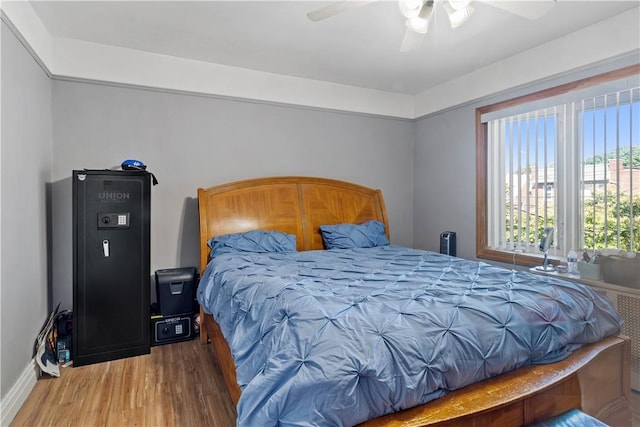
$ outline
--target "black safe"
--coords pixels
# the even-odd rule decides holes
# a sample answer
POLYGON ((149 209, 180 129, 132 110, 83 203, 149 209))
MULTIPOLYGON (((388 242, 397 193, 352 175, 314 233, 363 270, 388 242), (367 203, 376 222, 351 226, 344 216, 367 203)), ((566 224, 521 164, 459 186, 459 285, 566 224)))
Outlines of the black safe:
POLYGON ((144 171, 74 170, 72 176, 73 266, 73 366, 79 366, 150 353, 150 200, 151 178, 149 173, 144 171))
POLYGON ((166 317, 160 314, 151 316, 151 345, 154 346, 189 340, 194 338, 192 327, 192 323, 193 319, 191 315, 171 316, 166 317))

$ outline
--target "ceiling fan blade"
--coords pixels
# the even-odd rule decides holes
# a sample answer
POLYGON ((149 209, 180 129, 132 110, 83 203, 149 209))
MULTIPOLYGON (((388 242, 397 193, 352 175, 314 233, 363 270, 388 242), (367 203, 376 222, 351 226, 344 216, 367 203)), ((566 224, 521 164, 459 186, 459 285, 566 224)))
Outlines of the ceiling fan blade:
POLYGON ((370 3, 376 0, 353 1, 349 0, 337 1, 339 2, 332 3, 327 6, 321 8, 307 13, 308 19, 315 22, 320 21, 326 19, 343 12, 355 8, 360 7, 366 4, 370 3))
POLYGON ((422 45, 425 35, 425 34, 418 33, 409 29, 406 29, 404 37, 400 49, 401 52, 407 52, 419 49, 422 45))
POLYGON ((556 0, 537 0, 533 1, 529 0, 508 0, 504 1, 500 0, 479 0, 491 6, 531 20, 535 20, 541 17, 550 11, 555 5, 556 0))

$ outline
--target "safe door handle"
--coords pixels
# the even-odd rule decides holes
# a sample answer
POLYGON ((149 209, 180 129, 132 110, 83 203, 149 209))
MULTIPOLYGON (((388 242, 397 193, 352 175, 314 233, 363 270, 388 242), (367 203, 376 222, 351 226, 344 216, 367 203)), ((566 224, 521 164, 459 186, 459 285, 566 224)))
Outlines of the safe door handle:
POLYGON ((105 239, 102 241, 103 251, 104 257, 109 257, 110 255, 110 244, 109 240, 105 239))

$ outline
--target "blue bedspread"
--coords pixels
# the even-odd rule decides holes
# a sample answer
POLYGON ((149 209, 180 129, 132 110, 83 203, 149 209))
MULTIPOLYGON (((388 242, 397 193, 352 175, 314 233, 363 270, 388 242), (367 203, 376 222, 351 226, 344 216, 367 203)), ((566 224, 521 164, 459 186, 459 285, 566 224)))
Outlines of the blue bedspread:
POLYGON ((231 348, 242 392, 238 405, 238 426, 351 426, 371 418, 424 403, 453 390, 524 365, 562 360, 581 345, 618 333, 623 321, 607 298, 583 285, 548 277, 494 267, 487 264, 396 246, 383 246, 374 248, 280 253, 216 255, 204 273, 198 289, 198 302, 215 317, 231 348))

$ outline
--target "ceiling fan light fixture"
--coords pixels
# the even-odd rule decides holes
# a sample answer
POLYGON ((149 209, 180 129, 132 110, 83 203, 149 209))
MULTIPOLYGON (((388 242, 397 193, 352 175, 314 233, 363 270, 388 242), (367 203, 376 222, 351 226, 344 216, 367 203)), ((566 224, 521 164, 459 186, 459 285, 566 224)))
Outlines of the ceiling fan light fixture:
POLYGON ((448 0, 449 5, 454 9, 457 10, 463 9, 469 6, 471 0, 448 0))
POLYGON ((409 19, 418 17, 424 4, 423 0, 399 0, 399 8, 401 13, 404 17, 409 19))
POLYGON ((408 18, 405 22, 406 27, 410 30, 417 33, 422 34, 426 34, 428 31, 429 21, 418 17, 408 18))
POLYGON ((456 28, 466 22, 473 12, 473 7, 469 5, 463 8, 459 9, 454 9, 449 2, 445 2, 443 6, 449 18, 451 28, 456 28))
POLYGON ((418 16, 410 18, 408 18, 405 22, 406 27, 410 30, 417 33, 422 34, 427 34, 429 26, 429 21, 433 13, 433 8, 434 4, 431 2, 424 4, 418 16))

